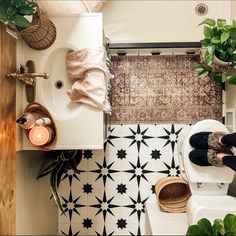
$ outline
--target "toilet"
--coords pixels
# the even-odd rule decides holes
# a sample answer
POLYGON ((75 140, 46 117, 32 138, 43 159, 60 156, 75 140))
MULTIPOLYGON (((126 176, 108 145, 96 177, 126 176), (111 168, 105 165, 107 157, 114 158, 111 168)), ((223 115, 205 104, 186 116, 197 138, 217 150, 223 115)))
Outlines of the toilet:
MULTIPOLYGON (((206 218, 213 222, 217 218, 223 219, 228 213, 236 214, 236 198, 227 195, 229 185, 233 180, 235 172, 227 167, 199 166, 191 162, 189 158, 189 154, 194 148, 189 143, 189 139, 193 134, 204 131, 216 132, 217 131, 229 132, 225 126, 218 121, 209 119, 201 121, 192 126, 189 126, 183 129, 178 139, 178 153, 181 175, 189 184, 192 194, 187 203, 186 211, 189 225, 196 224, 199 219, 206 218)), ((234 152, 236 153, 234 148, 234 152)))

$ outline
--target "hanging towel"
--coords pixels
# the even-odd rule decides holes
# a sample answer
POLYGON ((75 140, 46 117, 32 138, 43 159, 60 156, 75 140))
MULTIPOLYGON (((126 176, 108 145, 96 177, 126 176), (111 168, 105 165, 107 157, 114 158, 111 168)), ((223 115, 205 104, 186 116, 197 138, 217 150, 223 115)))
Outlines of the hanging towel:
POLYGON ((98 47, 100 48, 90 49, 88 48, 69 53, 66 58, 67 66, 68 79, 73 82, 72 88, 66 92, 73 102, 85 103, 102 110, 110 114, 111 108, 108 99, 108 88, 109 80, 113 77, 110 73, 106 64, 106 50, 102 47, 98 47))

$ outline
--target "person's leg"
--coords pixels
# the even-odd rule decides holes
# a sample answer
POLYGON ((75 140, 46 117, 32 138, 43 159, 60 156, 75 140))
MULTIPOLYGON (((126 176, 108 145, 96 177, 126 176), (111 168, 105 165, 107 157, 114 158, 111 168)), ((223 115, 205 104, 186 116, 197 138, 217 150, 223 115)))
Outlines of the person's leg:
POLYGON ((221 155, 223 154, 219 155, 217 155, 217 158, 222 161, 222 163, 230 168, 235 171, 236 171, 236 156, 233 156, 226 154, 221 155))
POLYGON ((221 137, 220 140, 220 141, 223 145, 232 146, 236 147, 236 133, 231 133, 233 134, 227 134, 221 137))

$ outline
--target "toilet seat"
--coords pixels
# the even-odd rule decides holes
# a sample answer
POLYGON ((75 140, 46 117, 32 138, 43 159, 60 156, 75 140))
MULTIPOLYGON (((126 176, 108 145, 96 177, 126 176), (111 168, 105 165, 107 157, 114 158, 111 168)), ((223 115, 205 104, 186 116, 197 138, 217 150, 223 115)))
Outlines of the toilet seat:
POLYGON ((226 215, 230 213, 232 214, 236 214, 236 198, 233 197, 228 195, 209 196, 203 195, 204 196, 198 195, 192 195, 188 201, 186 209, 187 215, 188 213, 188 221, 189 225, 196 224, 200 218, 206 218, 212 222, 217 218, 223 220, 225 216, 226 215))
POLYGON ((199 166, 191 162, 189 158, 189 154, 194 148, 190 145, 189 140, 192 135, 199 132, 207 131, 211 132, 222 131, 227 133, 229 132, 225 126, 225 125, 216 120, 212 120, 208 119, 210 120, 204 120, 197 123, 193 126, 191 128, 183 144, 182 149, 183 161, 185 171, 189 182, 192 183, 226 183, 231 183, 233 179, 234 175, 234 171, 227 167, 202 166, 199 166))

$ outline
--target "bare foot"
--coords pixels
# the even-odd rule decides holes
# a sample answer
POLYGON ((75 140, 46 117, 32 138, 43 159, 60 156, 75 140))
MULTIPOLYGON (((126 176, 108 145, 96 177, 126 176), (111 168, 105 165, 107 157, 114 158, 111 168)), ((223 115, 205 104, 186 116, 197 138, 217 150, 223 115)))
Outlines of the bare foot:
POLYGON ((216 158, 222 162, 222 158, 226 156, 233 156, 231 154, 221 153, 217 153, 216 156, 216 158))

